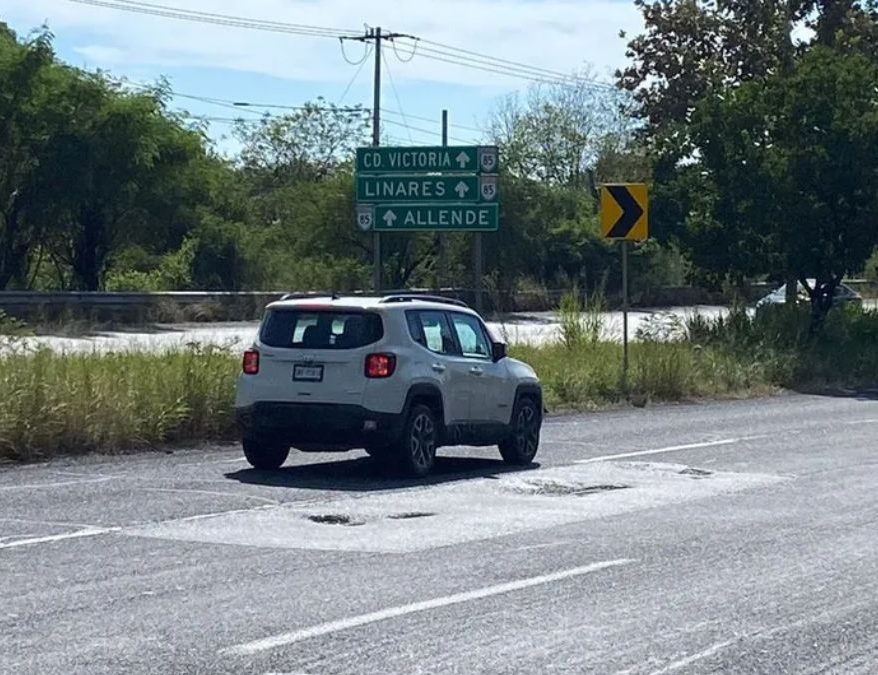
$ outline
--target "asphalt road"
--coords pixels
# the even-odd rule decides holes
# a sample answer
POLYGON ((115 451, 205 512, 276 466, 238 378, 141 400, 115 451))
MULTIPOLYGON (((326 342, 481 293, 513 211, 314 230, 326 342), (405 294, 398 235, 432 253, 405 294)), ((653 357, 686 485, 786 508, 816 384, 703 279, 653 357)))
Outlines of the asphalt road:
POLYGON ((659 407, 553 419, 546 424, 538 468, 507 472, 492 450, 448 450, 436 476, 425 484, 383 479, 363 455, 294 455, 285 469, 272 475, 247 469, 236 448, 203 448, 163 454, 58 461, 38 466, 0 468, 0 672, 7 673, 599 673, 878 673, 878 396, 787 396, 767 400, 659 407))

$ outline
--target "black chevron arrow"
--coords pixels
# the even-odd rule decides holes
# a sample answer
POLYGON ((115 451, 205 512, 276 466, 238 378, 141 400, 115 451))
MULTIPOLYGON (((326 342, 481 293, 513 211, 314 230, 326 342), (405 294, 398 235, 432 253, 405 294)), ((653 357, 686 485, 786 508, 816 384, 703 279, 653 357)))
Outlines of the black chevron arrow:
POLYGON ((607 238, 625 238, 643 215, 644 211, 625 186, 615 185, 606 188, 622 210, 622 214, 607 234, 607 238))

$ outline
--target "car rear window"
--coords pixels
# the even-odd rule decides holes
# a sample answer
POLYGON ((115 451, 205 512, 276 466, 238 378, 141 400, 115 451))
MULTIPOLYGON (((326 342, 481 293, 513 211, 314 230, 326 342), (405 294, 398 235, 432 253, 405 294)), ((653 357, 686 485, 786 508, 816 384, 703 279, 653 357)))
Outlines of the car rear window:
POLYGON ((260 341, 267 346, 282 348, 294 348, 314 350, 328 349, 356 349, 375 343, 383 337, 383 326, 380 316, 374 313, 354 311, 300 310, 271 310, 264 319, 260 333, 260 341))

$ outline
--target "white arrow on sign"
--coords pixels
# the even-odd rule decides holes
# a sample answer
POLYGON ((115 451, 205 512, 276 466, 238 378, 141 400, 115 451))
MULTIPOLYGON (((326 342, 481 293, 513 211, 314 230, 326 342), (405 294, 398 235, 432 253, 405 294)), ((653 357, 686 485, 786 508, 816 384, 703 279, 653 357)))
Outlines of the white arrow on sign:
POLYGON ((469 156, 466 152, 462 151, 456 158, 456 160, 459 164, 460 168, 465 168, 470 160, 469 156))
POLYGON ((459 199, 464 199, 470 188, 461 180, 454 189, 458 195, 459 199))
POLYGON ((388 227, 393 227, 397 217, 393 211, 389 211, 384 215, 383 219, 388 227))

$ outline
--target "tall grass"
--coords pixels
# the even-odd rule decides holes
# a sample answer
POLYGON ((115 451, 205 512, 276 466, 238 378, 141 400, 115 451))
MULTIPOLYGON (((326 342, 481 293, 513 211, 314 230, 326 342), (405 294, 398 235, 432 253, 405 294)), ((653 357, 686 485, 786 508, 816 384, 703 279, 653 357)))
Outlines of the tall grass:
MULTIPOLYGON (((808 388, 827 385, 878 385, 878 314, 855 309, 831 312, 820 336, 810 335, 808 312, 772 308, 753 317, 740 310, 721 320, 709 321, 695 317, 686 328, 688 336, 669 341, 648 340, 632 343, 628 390, 622 390, 622 345, 602 341, 583 327, 584 306, 576 313, 571 303, 571 316, 578 319, 567 340, 543 346, 512 345, 511 354, 533 365, 543 382, 546 403, 550 409, 591 409, 623 401, 628 394, 652 401, 760 395, 782 388, 808 388)), ((46 350, 30 351, 12 345, 0 346, 0 457, 29 461, 58 454, 123 451, 175 442, 233 438, 233 392, 240 358, 223 348, 194 346, 158 353, 61 354, 46 350)))
POLYGON ((7 350, 0 360, 0 456, 22 460, 32 460, 59 454, 75 454, 93 451, 115 451, 179 441, 231 438, 233 431, 232 407, 235 376, 239 367, 238 358, 222 348, 193 346, 160 353, 59 354, 45 349, 37 351, 7 350))
POLYGON ((559 310, 560 333, 563 342, 568 349, 578 349, 587 344, 592 345, 596 344, 601 338, 605 322, 605 315, 607 304, 602 287, 584 298, 578 288, 574 287, 571 291, 564 294, 560 301, 559 310))

